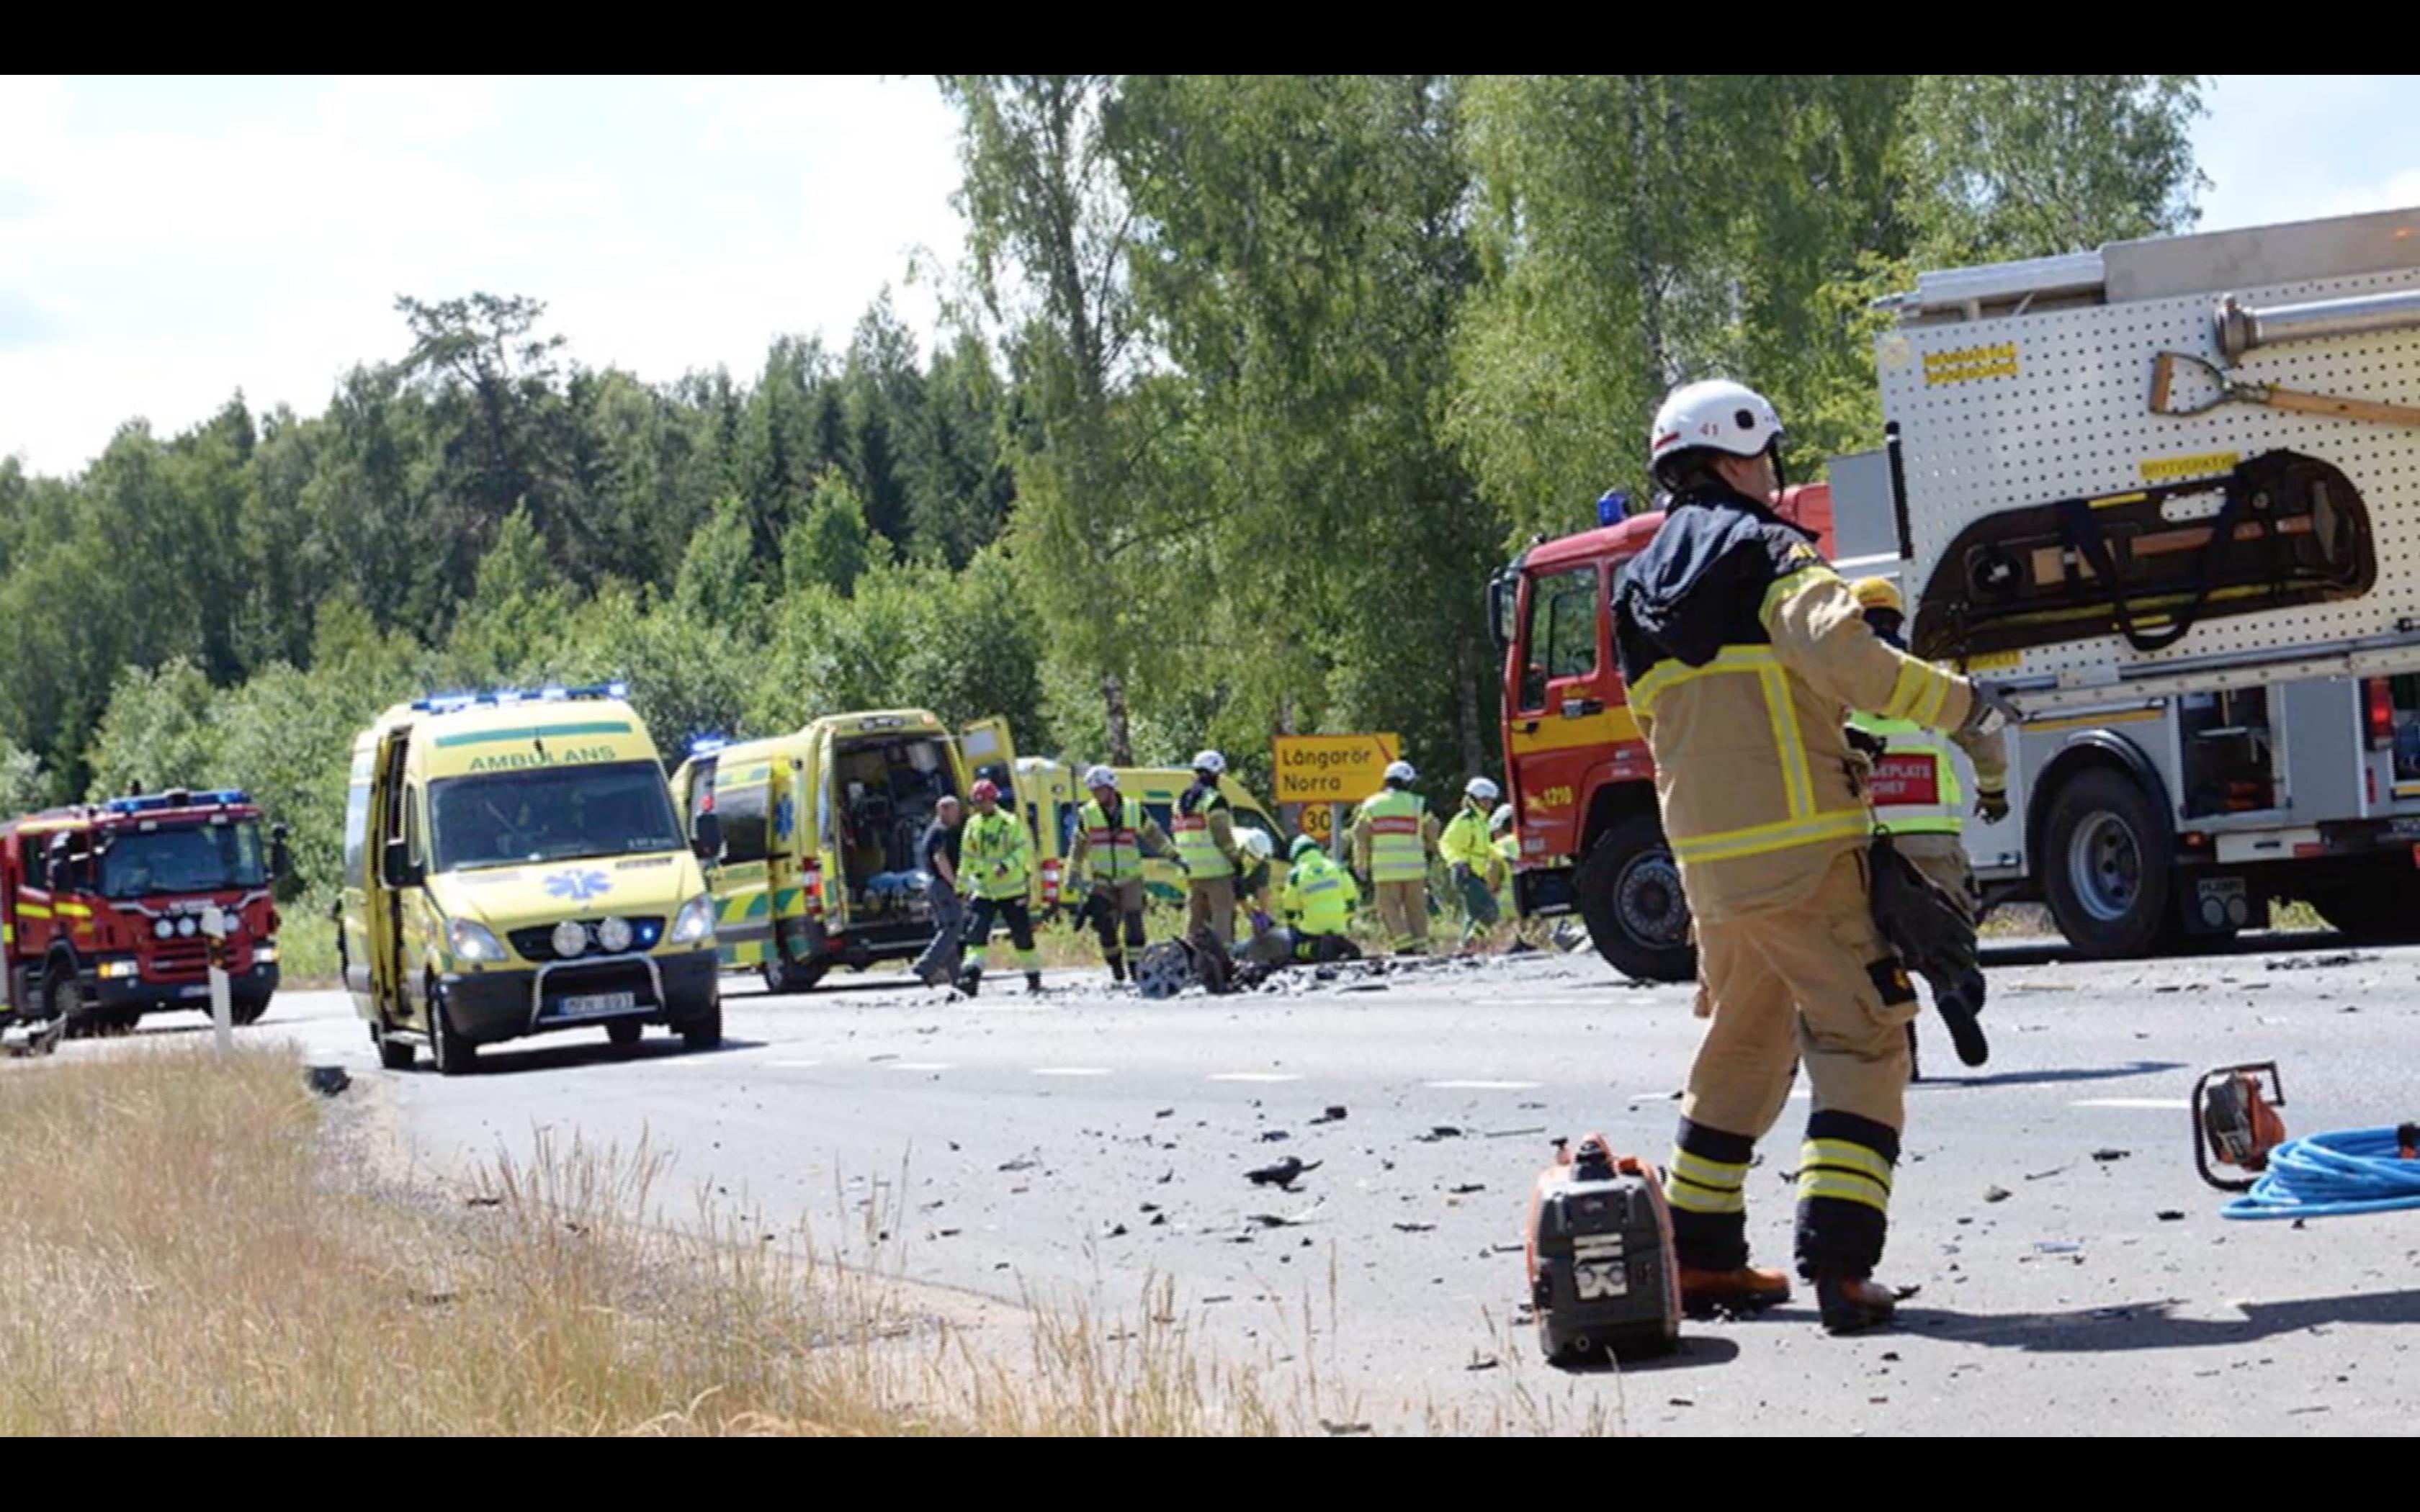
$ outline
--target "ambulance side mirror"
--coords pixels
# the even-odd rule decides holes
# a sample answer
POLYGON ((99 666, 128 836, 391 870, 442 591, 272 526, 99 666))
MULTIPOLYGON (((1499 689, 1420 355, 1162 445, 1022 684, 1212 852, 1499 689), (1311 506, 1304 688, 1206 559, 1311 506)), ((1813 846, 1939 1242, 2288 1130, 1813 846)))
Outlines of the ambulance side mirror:
POLYGON ((423 880, 419 868, 411 860, 408 840, 397 838, 384 842, 382 857, 382 873, 384 885, 391 887, 415 887, 423 880))

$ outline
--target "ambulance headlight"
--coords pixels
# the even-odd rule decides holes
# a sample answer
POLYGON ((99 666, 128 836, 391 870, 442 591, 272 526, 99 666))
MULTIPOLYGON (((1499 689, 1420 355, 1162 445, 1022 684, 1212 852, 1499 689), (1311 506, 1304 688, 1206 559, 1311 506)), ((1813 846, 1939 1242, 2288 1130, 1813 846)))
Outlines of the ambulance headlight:
POLYGON ((597 927, 597 938, 599 945, 609 953, 619 953, 629 949, 634 933, 628 920, 616 917, 603 919, 597 927))
POLYGON ((155 921, 154 932, 156 938, 165 940, 174 937, 177 932, 176 921, 166 918, 162 918, 155 921))
POLYGON ((447 928, 447 941, 453 952, 458 959, 468 962, 501 962, 506 959, 506 950, 491 931, 476 922, 465 918, 449 921, 447 928))
POLYGON ((584 925, 575 920, 564 920, 554 927, 550 938, 553 951, 558 958, 570 958, 585 953, 589 941, 588 931, 584 925))
POLYGON ((676 944, 708 943, 712 941, 714 918, 711 895, 701 894, 686 902, 678 911, 670 936, 671 942, 676 944))

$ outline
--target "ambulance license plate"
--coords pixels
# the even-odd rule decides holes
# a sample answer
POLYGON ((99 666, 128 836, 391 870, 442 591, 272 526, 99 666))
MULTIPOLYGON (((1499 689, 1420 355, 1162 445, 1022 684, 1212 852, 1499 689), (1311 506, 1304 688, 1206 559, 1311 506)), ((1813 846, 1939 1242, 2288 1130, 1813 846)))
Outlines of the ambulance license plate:
POLYGON ((179 995, 183 997, 200 997, 208 995, 209 989, 207 984, 183 986, 179 991, 179 995))
POLYGON ((554 1016, 560 1018, 592 1017, 631 1011, 637 1007, 635 993, 618 993, 568 996, 560 1000, 554 1016))

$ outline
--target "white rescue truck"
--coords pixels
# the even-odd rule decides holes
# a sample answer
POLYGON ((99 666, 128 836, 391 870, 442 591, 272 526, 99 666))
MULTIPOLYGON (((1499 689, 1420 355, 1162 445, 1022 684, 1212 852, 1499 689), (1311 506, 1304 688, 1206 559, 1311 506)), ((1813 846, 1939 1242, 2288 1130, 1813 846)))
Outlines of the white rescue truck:
POLYGON ((2003 686, 2028 717, 2012 739, 2009 817, 1993 825, 1969 816, 1965 840, 1991 899, 2044 901, 2069 940, 2089 956, 2138 954, 2263 921, 2271 899, 2304 899, 2332 924, 2362 937, 2420 936, 2420 208, 2272 227, 2112 244, 2095 253, 1922 275, 1876 347, 1887 445, 1831 463, 1835 558, 1844 575, 1892 576, 1907 599, 1912 649, 2003 686))

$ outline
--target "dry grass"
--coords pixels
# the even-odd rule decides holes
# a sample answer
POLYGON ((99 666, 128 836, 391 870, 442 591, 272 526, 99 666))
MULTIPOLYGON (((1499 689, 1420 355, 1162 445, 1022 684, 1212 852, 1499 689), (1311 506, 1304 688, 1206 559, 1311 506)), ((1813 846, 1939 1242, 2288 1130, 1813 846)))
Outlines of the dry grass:
POLYGON ((354 1133, 304 1090, 297 1061, 275 1051, 247 1050, 224 1062, 191 1045, 0 1066, 0 1116, 11 1133, 8 1180, 0 1186, 0 1265, 14 1281, 14 1304, 0 1316, 0 1431, 13 1434, 1205 1433, 1317 1431, 1319 1418, 1354 1415, 1309 1367, 1213 1364, 1163 1287, 1131 1325, 1019 1313, 1004 1327, 941 1324, 892 1286, 708 1216, 654 1225, 657 1159, 542 1145, 531 1165, 495 1170, 468 1206, 380 1185, 354 1133))

